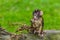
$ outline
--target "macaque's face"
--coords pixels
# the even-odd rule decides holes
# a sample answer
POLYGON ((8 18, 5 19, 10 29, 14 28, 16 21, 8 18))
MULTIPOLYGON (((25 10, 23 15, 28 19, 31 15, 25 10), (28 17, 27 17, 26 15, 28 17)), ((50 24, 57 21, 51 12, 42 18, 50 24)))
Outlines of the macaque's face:
POLYGON ((37 19, 38 17, 38 13, 34 13, 34 19, 37 19))
POLYGON ((38 12, 34 12, 33 16, 35 20, 36 19, 41 18, 39 17, 43 15, 43 11, 37 11, 38 12))

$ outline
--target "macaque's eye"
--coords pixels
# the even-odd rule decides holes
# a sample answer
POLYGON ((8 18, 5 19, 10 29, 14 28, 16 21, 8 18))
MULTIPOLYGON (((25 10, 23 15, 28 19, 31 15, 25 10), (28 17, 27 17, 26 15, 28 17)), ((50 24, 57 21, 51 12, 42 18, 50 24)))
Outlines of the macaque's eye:
POLYGON ((33 15, 36 16, 38 14, 36 13, 33 15))

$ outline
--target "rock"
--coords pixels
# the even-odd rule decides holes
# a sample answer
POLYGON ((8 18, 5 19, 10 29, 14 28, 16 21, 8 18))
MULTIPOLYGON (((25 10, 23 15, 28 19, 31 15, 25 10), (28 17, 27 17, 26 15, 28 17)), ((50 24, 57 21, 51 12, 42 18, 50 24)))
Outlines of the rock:
POLYGON ((10 35, 10 33, 9 33, 4 29, 0 27, 0 40, 11 40, 10 35))
POLYGON ((10 35, 0 35, 1 36, 0 40, 11 40, 10 35))
MULTIPOLYGON (((43 37, 32 34, 28 33, 29 34, 23 34, 23 36, 19 37, 19 39, 17 40, 60 40, 60 31, 58 30, 45 30, 44 32, 44 36, 43 37)), ((0 35, 0 40, 14 40, 12 39, 11 39, 9 34, 5 35, 0 35)))
POLYGON ((58 30, 45 30, 44 32, 44 36, 43 37, 32 34, 25 34, 25 36, 28 37, 24 40, 60 40, 60 31, 58 30))

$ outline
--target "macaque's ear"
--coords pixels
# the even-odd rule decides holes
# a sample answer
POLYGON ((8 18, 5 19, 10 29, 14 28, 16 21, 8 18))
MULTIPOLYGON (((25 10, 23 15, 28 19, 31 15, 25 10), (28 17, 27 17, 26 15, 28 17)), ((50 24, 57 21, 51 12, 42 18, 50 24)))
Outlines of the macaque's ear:
POLYGON ((43 15, 43 11, 40 11, 40 15, 42 16, 43 15))

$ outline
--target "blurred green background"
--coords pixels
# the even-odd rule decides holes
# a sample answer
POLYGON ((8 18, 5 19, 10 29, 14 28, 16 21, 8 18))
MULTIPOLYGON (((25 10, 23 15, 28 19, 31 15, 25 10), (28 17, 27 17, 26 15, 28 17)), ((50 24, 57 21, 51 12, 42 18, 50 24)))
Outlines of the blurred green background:
POLYGON ((16 26, 11 25, 13 26, 9 25, 9 21, 11 23, 15 22, 13 23, 17 22, 23 24, 25 24, 30 25, 30 21, 32 17, 32 12, 36 9, 38 9, 43 10, 44 14, 43 16, 44 18, 44 29, 49 30, 47 29, 52 30, 59 30, 60 28, 60 0, 0 0, 0 23, 2 26, 4 28, 10 32, 15 32, 15 30, 20 26, 16 25, 16 26))

